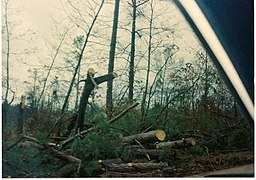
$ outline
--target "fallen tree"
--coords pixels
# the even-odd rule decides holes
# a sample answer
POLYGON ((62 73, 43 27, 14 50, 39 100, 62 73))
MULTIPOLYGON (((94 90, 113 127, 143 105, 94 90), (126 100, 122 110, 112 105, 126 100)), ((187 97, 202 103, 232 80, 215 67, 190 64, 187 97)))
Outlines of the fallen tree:
POLYGON ((137 134, 129 136, 124 137, 121 139, 122 143, 133 143, 137 142, 135 140, 139 141, 140 143, 153 142, 160 141, 164 141, 164 140, 166 136, 165 132, 162 130, 153 130, 155 131, 150 131, 145 133, 137 134))
POLYGON ((184 148, 191 147, 196 145, 196 142, 194 138, 188 138, 184 139, 184 137, 182 140, 172 141, 167 142, 163 142, 156 144, 156 149, 160 149, 175 148, 184 148))

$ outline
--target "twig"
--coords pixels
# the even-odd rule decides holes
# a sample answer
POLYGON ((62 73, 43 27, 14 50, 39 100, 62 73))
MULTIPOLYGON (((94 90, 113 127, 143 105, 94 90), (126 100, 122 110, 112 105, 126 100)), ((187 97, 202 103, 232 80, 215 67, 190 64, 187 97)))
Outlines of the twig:
POLYGON ((192 83, 192 85, 190 87, 179 93, 175 96, 169 101, 167 103, 161 110, 158 115, 154 123, 143 131, 143 132, 147 132, 148 131, 160 121, 160 117, 161 115, 171 102, 177 98, 181 95, 185 93, 191 89, 193 86, 194 88, 195 83, 199 80, 200 76, 192 83))
POLYGON ((65 112, 61 114, 61 115, 56 121, 49 132, 47 136, 48 139, 53 130, 58 124, 62 118, 65 114, 65 112))
MULTIPOLYGON (((143 149, 145 149, 145 147, 136 139, 134 139, 137 144, 143 149)), ((151 159, 148 153, 145 153, 145 154, 149 161, 151 160, 151 159)))

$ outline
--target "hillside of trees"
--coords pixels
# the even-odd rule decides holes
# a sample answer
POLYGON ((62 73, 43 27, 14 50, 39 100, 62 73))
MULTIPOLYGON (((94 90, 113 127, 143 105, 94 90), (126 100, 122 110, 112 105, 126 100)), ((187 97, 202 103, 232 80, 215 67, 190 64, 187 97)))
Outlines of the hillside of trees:
POLYGON ((49 54, 42 56, 37 48, 23 49, 15 49, 11 47, 21 39, 32 38, 35 34, 31 31, 22 32, 18 31, 20 24, 15 22, 16 11, 12 8, 13 0, 2 0, 2 18, 3 23, 2 38, 3 44, 2 55, 3 59, 2 84, 2 168, 2 177, 179 177, 190 176, 254 162, 254 135, 252 127, 248 124, 237 102, 228 89, 204 47, 200 43, 175 5, 172 1, 144 0, 104 0, 76 1, 62 0, 61 10, 66 14, 65 18, 55 19, 53 25, 53 38, 48 40, 49 54), (24 64, 28 70, 29 77, 19 82, 10 76, 15 70, 15 60, 24 64), (43 58, 38 62, 33 62, 37 57, 43 58), (24 92, 21 96, 17 92, 24 92))

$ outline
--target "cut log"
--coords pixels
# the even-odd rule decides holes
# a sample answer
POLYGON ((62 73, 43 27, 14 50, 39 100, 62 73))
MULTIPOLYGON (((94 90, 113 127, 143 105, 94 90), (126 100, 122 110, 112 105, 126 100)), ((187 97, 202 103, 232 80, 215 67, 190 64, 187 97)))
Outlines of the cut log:
POLYGON ((184 139, 175 141, 163 142, 156 144, 156 148, 159 149, 175 148, 184 148, 191 147, 196 145, 196 142, 194 138, 188 138, 184 139))
POLYGON ((108 171, 123 172, 133 172, 135 171, 144 172, 152 170, 161 169, 168 167, 168 164, 166 163, 154 163, 148 162, 150 163, 125 163, 117 164, 107 165, 106 168, 108 171))
POLYGON ((117 164, 115 165, 123 163, 123 162, 121 158, 116 158, 114 159, 110 159, 102 160, 98 160, 99 164, 106 166, 110 166, 114 164, 117 164))
POLYGON ((139 141, 141 143, 149 142, 162 141, 165 139, 166 135, 164 131, 162 130, 153 130, 155 131, 151 131, 144 133, 138 134, 124 137, 121 139, 123 143, 132 143, 136 142, 135 140, 139 141))

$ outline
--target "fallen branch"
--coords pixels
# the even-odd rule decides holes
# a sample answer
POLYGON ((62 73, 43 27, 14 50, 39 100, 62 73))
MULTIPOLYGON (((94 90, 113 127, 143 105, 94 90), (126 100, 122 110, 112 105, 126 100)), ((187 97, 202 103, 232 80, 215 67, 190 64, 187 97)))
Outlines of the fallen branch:
POLYGON ((63 112, 58 119, 57 119, 52 127, 49 132, 47 136, 47 139, 49 137, 53 130, 60 122, 62 118, 65 114, 65 112, 63 112))
MULTIPOLYGON (((96 129, 94 128, 96 127, 92 127, 79 133, 65 140, 60 143, 60 147, 62 148, 66 145, 71 142, 76 138, 86 134, 96 129)), ((110 120, 108 121, 111 123, 112 123, 118 120, 122 117, 130 110, 137 106, 139 103, 136 102, 125 109, 120 113, 114 117, 110 120)))
POLYGON ((27 141, 31 141, 38 144, 41 144, 39 140, 35 139, 35 138, 24 135, 21 135, 18 139, 18 140, 13 143, 5 148, 6 152, 7 151, 11 149, 15 146, 22 141, 27 140, 27 141))

